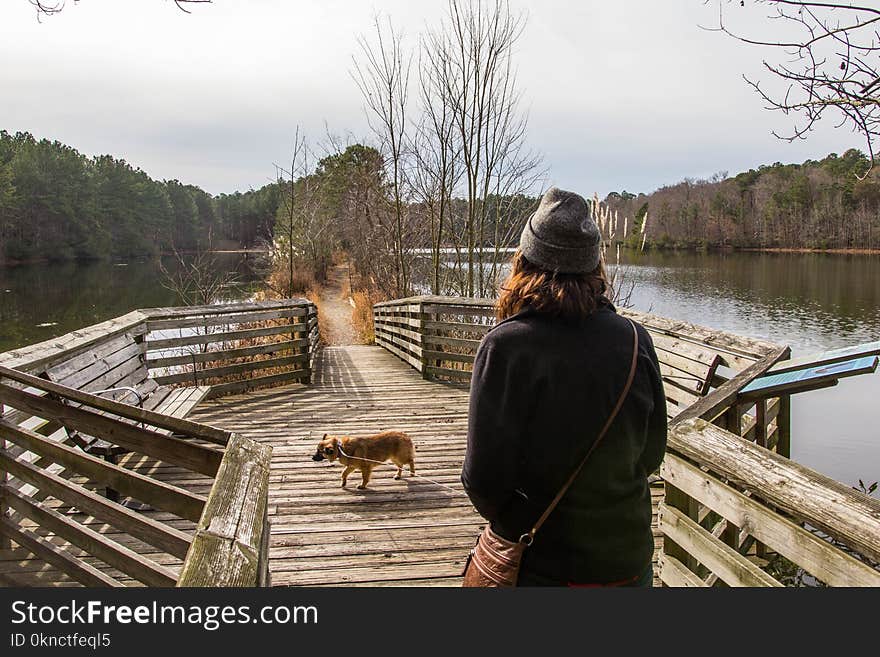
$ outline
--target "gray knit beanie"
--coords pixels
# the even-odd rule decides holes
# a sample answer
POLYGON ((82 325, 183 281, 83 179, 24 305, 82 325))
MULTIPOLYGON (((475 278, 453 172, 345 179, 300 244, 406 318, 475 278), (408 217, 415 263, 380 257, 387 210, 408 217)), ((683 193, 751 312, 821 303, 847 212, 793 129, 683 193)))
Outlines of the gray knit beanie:
POLYGON ((536 211, 529 219, 521 235, 520 250, 527 260, 545 269, 562 273, 588 273, 598 266, 600 258, 600 236, 598 228, 591 216, 590 208, 584 198, 575 193, 553 187, 544 194, 536 211))

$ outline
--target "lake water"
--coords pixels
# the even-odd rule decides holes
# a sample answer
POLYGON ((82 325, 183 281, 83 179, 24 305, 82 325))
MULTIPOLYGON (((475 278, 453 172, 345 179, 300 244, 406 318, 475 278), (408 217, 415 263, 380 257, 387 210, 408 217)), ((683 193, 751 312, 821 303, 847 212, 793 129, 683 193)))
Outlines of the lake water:
MULTIPOLYGON (((155 260, 142 260, 123 263, 99 262, 70 262, 0 268, 0 352, 25 344, 39 342, 141 308, 180 305, 180 297, 162 285, 163 275, 155 260)), ((247 298, 257 283, 257 278, 250 266, 253 256, 236 253, 219 253, 214 262, 218 271, 236 273, 236 278, 224 291, 223 297, 230 300, 247 298)), ((165 268, 173 273, 176 269, 176 260, 164 259, 165 268)))
MULTIPOLYGON (((806 254, 710 253, 705 254, 649 253, 624 255, 625 276, 636 284, 631 303, 637 309, 791 346, 793 358, 836 348, 880 340, 880 256, 852 256, 833 254, 806 254)), ((792 458, 849 485, 856 485, 860 478, 867 483, 880 479, 880 372, 841 380, 838 386, 792 396, 792 458)))
MULTIPOLYGON (((796 356, 880 339, 880 256, 734 253, 730 254, 648 253, 625 255, 627 279, 636 283, 631 302, 636 309, 789 345, 796 356)), ((178 304, 176 295, 160 285, 161 276, 154 262, 144 261, 118 266, 111 263, 72 263, 0 268, 0 351, 43 340, 140 308, 178 304)), ((851 486, 861 478, 867 483, 880 479, 880 373, 841 381, 838 387, 796 395, 792 400, 792 458, 851 486)), ((227 290, 228 299, 247 298, 257 279, 243 255, 224 254, 217 265, 240 273, 242 281, 227 290)))

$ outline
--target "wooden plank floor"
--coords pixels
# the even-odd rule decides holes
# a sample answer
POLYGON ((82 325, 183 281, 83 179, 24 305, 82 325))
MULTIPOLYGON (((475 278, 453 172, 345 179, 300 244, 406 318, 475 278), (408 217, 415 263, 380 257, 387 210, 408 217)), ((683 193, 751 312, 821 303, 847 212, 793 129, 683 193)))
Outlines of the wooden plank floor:
MULTIPOLYGON (((273 585, 350 585, 457 586, 466 556, 484 523, 467 500, 459 480, 466 442, 468 392, 464 387, 425 381, 416 371, 379 346, 326 347, 319 355, 313 385, 288 387, 213 400, 200 405, 192 419, 239 432, 274 445, 269 501, 271 527, 270 568, 273 585), (347 489, 340 488, 341 465, 312 462, 311 456, 323 433, 359 435, 394 429, 408 432, 416 446, 416 473, 453 488, 454 492, 423 479, 394 480, 392 466, 377 467, 368 491, 358 491, 359 472, 352 473, 347 489)), ((662 491, 655 489, 655 503, 662 491)))

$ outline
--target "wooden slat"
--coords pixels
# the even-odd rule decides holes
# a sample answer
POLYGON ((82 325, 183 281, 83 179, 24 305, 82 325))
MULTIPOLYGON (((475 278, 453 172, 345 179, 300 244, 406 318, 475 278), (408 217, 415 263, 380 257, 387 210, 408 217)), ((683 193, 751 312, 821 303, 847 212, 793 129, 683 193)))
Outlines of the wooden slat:
POLYGON ((482 306, 477 306, 463 305, 459 303, 451 304, 432 304, 428 303, 422 305, 422 311, 426 313, 443 314, 466 315, 481 317, 495 317, 496 311, 494 305, 482 306))
POLYGON ((185 382, 204 381, 209 378, 213 378, 271 368, 279 367, 308 362, 309 354, 294 355, 248 362, 231 365, 198 370, 194 373, 190 371, 155 377, 156 382, 161 385, 185 382))
POLYGON ((423 354, 426 361, 437 360, 469 363, 473 363, 475 356, 472 354, 462 354, 447 352, 425 350, 423 354))
POLYGON ((257 310, 266 310, 303 307, 313 311, 315 307, 313 303, 303 298, 292 298, 288 299, 263 301, 252 301, 194 306, 161 307, 141 309, 140 312, 149 320, 155 320, 215 314, 227 314, 237 312, 245 312, 257 310))
POLYGON ((658 558, 658 562, 659 578, 664 585, 672 587, 689 587, 698 588, 707 587, 706 583, 685 567, 680 561, 669 555, 661 553, 658 558))
POLYGON ((705 368, 709 368, 718 360, 723 360, 719 353, 705 345, 686 340, 678 336, 648 331, 654 344, 659 359, 668 358, 673 361, 677 361, 680 367, 689 369, 693 367, 690 363, 696 363, 705 368))
POLYGON ((692 461, 708 467, 714 472, 746 488, 754 495, 786 513, 819 529, 874 561, 880 561, 880 501, 858 492, 817 472, 749 442, 700 419, 694 419, 672 426, 669 432, 667 449, 692 461))
POLYGON ((149 369, 153 369, 181 365, 191 365, 195 363, 200 364, 210 362, 232 360, 248 356, 274 353, 309 345, 309 340, 304 338, 250 347, 194 353, 178 356, 162 357, 147 359, 146 365, 149 369))
POLYGON ((0 533, 8 537, 41 559, 54 566, 67 575, 86 586, 99 587, 119 587, 123 584, 94 567, 70 555, 69 552, 45 539, 32 531, 17 526, 7 518, 3 517, 0 521, 0 533))
POLYGON ((619 309, 620 314, 631 317, 647 328, 676 335, 685 336, 690 340, 701 343, 718 352, 735 353, 756 360, 764 358, 779 349, 779 345, 753 338, 738 335, 693 324, 679 320, 662 317, 629 309, 619 309))
POLYGON ((417 344, 421 342, 422 336, 419 332, 395 326, 382 322, 376 322, 374 328, 378 330, 382 330, 389 334, 403 336, 413 341, 417 344))
POLYGON ((472 373, 470 371, 458 370, 449 368, 429 366, 425 366, 425 372, 431 375, 438 376, 448 376, 467 382, 471 380, 472 373))
POLYGON ((135 363, 134 370, 140 364, 141 346, 132 340, 123 348, 105 357, 99 358, 85 367, 65 375, 59 375, 59 368, 53 368, 46 373, 50 380, 72 388, 81 388, 85 386, 114 369, 133 359, 135 363))
POLYGON ((146 341, 146 347, 149 352, 163 349, 205 344, 235 341, 288 333, 306 331, 306 323, 292 324, 253 329, 249 329, 226 332, 150 340, 146 341))
POLYGON ((674 454, 668 453, 661 467, 661 476, 668 482, 745 530, 759 541, 803 568, 823 582, 833 586, 880 586, 880 573, 863 562, 858 560, 747 496, 717 480, 674 454))
POLYGON ((50 367, 55 364, 75 356, 127 332, 137 335, 146 331, 144 323, 146 315, 137 310, 126 315, 91 326, 39 343, 23 347, 0 354, 0 366, 9 367, 33 372, 50 367))
POLYGON ((0 496, 12 507, 35 522, 42 528, 52 532, 120 571, 149 586, 175 586, 178 576, 174 571, 151 560, 83 525, 61 514, 50 508, 39 505, 17 492, 5 486, 0 486, 0 496))
POLYGON ((443 306, 454 305, 458 305, 469 308, 473 307, 484 308, 490 308, 494 307, 494 299, 463 297, 452 297, 436 295, 420 295, 399 299, 376 303, 373 307, 380 308, 386 308, 390 306, 399 306, 406 305, 417 308, 422 304, 434 304, 443 306))
POLYGON ((175 556, 182 558, 187 554, 191 538, 181 531, 137 513, 53 474, 37 468, 30 464, 10 458, 5 450, 0 450, 0 466, 15 476, 73 506, 130 534, 175 556))
POLYGON ((397 316, 385 316, 379 315, 375 320, 375 324, 387 325, 392 327, 398 325, 409 326, 417 328, 420 328, 421 324, 421 319, 416 318, 397 316))
POLYGON ((780 583, 737 552, 714 537, 710 533, 677 509, 661 503, 659 510, 659 525, 662 532, 730 586, 748 587, 761 586, 782 587, 780 583))
POLYGON ((96 364, 100 360, 109 358, 133 345, 138 345, 133 333, 125 333, 95 345, 91 349, 76 356, 71 357, 47 369, 46 373, 56 380, 61 381, 96 364))
POLYGON ((267 505, 268 484, 272 448, 235 434, 230 441, 181 572, 179 586, 191 587, 254 586, 258 583, 263 540, 268 540, 263 531, 267 505))
POLYGON ((475 354, 480 344, 480 340, 473 340, 457 338, 440 337, 431 335, 426 335, 421 339, 425 345, 439 345, 461 347, 469 349, 475 354))
POLYGON ((240 381, 212 385, 207 398, 216 398, 216 397, 255 389, 282 382, 297 381, 307 378, 311 372, 307 368, 273 375, 262 376, 240 381))
POLYGON ((421 371, 423 366, 421 361, 419 358, 405 352, 377 333, 376 338, 376 343, 380 346, 388 350, 408 364, 413 366, 416 370, 421 371))
POLYGON ((34 433, 0 420, 0 437, 13 442, 41 456, 45 457, 95 481, 107 485, 125 495, 131 496, 141 501, 191 520, 198 521, 204 508, 205 498, 180 488, 139 474, 73 448, 66 446, 34 433))
POLYGON ((178 403, 174 404, 173 408, 166 411, 165 403, 170 403, 167 397, 161 405, 157 407, 157 412, 163 413, 167 412, 175 417, 183 418, 187 417, 200 402, 208 397, 211 390, 211 386, 201 386, 199 387, 187 388, 188 393, 185 398, 178 403))
POLYGON ((424 329, 431 331, 458 331, 483 335, 489 332, 493 325, 458 322, 432 321, 424 321, 424 329))
MULTIPOLYGON (((43 417, 50 417, 59 421, 66 427, 126 448, 211 476, 215 475, 222 456, 221 452, 184 440, 167 436, 139 427, 78 407, 67 405, 55 400, 37 396, 0 384, 0 401, 43 417)), ((165 419, 162 426, 170 423, 165 419)))
POLYGON ((284 309, 234 313, 215 314, 200 316, 159 320, 149 320, 146 327, 149 332, 160 330, 202 327, 257 322, 304 316, 307 312, 306 308, 299 307, 284 309))
MULTIPOLYGON (((32 375, 0 367, 0 378, 4 377, 42 390, 99 410, 132 420, 170 430, 220 445, 225 445, 229 436, 228 432, 178 418, 171 418, 157 412, 112 400, 83 391, 75 390, 32 375)), ((153 404, 157 404, 163 397, 153 398, 153 404)))

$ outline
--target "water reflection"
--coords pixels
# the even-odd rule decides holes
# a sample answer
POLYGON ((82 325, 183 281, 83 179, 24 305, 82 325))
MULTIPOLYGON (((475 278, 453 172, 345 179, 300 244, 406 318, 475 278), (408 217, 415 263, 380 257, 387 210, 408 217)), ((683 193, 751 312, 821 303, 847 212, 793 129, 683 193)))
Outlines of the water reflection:
MULTIPOLYGON (((73 262, 0 268, 0 352, 25 344, 42 341, 131 311, 136 308, 179 305, 178 295, 162 286, 162 275, 155 261, 146 260, 124 263, 96 262, 73 262)), ((226 271, 236 271, 239 277, 234 286, 227 289, 225 297, 231 299, 247 298, 257 279, 250 267, 250 260, 242 254, 217 254, 217 268, 226 271)), ((173 271, 176 263, 168 258, 164 266, 173 271)))

